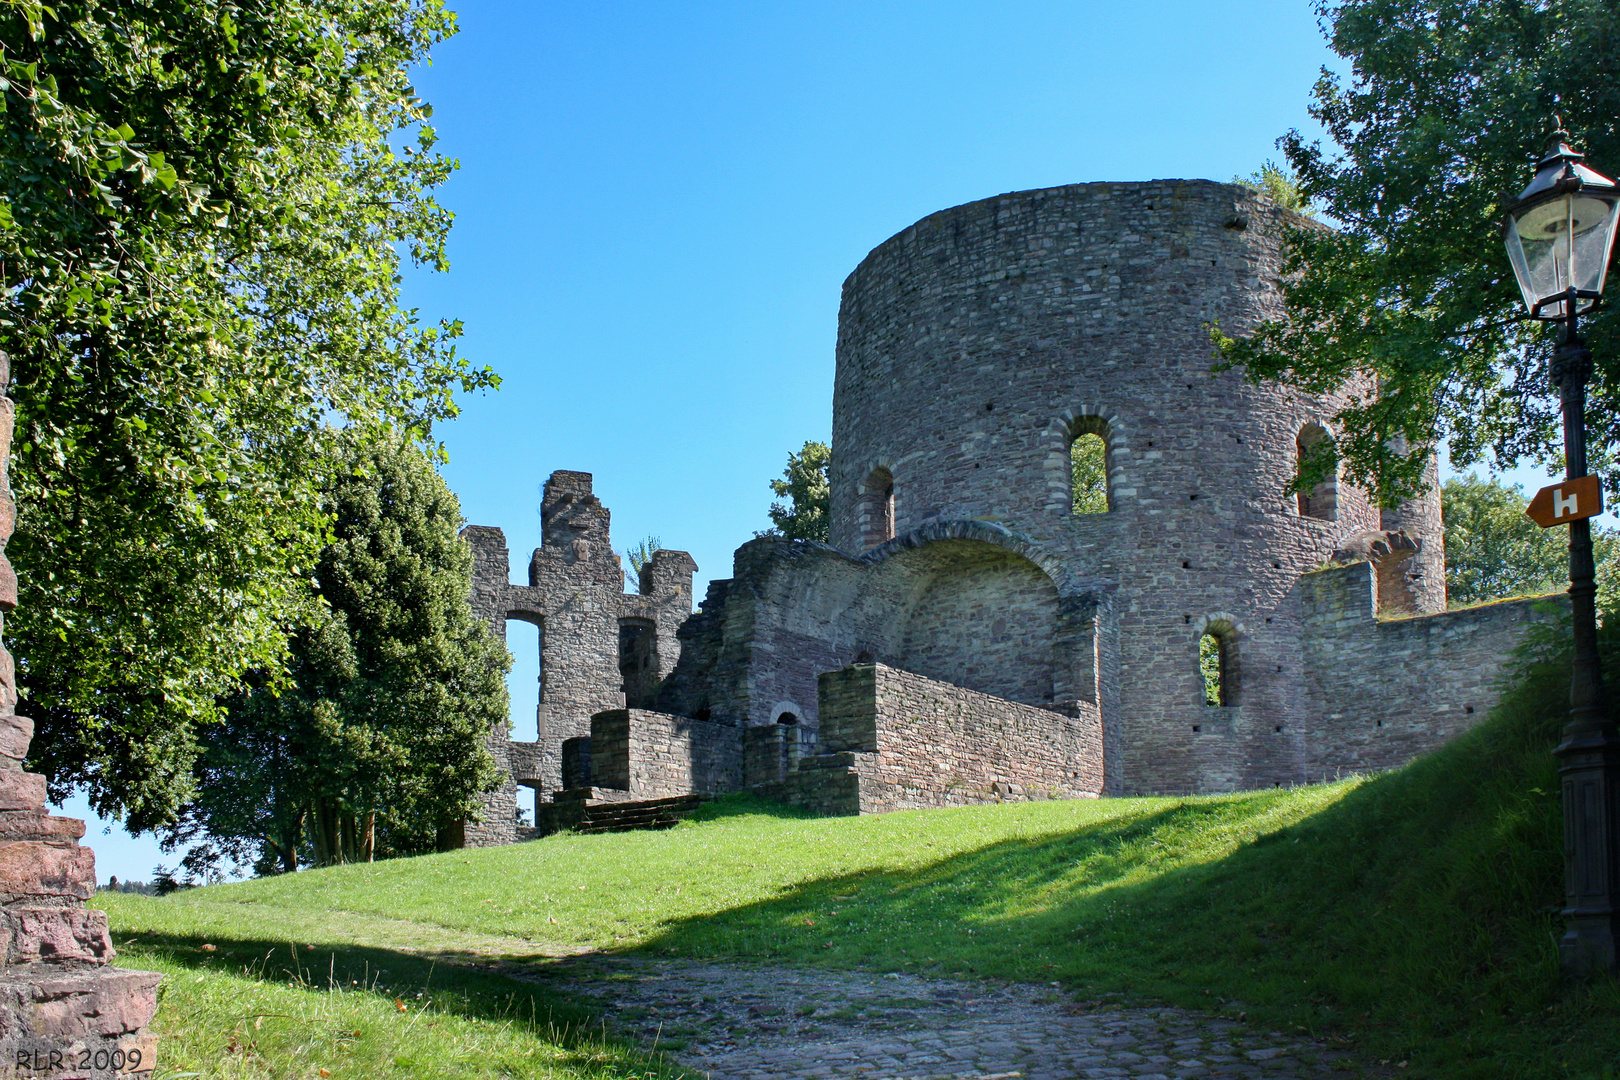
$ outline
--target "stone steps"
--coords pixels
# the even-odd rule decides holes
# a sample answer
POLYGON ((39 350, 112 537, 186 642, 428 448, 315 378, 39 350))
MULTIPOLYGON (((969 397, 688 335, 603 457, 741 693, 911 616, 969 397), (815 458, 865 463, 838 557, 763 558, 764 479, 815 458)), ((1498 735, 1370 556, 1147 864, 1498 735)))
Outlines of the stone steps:
POLYGON ((598 833, 669 828, 691 816, 710 797, 703 794, 691 794, 686 796, 591 806, 586 809, 584 819, 572 830, 579 833, 598 833))

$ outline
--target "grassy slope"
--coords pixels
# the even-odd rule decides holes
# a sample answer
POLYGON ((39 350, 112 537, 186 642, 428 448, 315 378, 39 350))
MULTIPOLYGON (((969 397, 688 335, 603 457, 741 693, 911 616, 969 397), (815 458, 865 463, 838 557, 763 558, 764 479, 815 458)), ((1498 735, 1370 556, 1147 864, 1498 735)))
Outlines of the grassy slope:
POLYGON ((1486 725, 1441 752, 1399 771, 1367 780, 1222 797, 1029 804, 829 820, 801 819, 743 799, 720 804, 704 820, 664 833, 552 838, 532 844, 324 871, 200 890, 163 900, 109 897, 119 931, 262 941, 274 937, 519 956, 621 948, 1068 982, 1087 998, 1113 992, 1208 1007, 1354 1040, 1379 1057, 1412 1062, 1407 1075, 1459 1077, 1601 1076, 1620 1056, 1620 994, 1612 982, 1570 989, 1558 983, 1555 940, 1561 885, 1556 777, 1548 751, 1565 691, 1562 672, 1541 663, 1486 725))

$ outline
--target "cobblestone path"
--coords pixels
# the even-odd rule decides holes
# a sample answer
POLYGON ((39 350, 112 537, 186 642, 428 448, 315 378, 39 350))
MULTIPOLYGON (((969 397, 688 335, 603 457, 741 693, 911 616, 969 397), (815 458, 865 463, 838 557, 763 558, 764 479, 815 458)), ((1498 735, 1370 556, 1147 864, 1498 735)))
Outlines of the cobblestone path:
POLYGON ((1393 1070, 1362 1067, 1346 1050, 1200 1013, 1168 1007, 1134 1008, 1078 1003, 1058 987, 956 981, 918 976, 591 957, 563 962, 569 987, 599 1001, 612 1031, 668 1051, 678 1062, 713 1080, 817 1080, 846 1077, 874 1080, 1009 1080, 1253 1078, 1272 1080, 1399 1075, 1393 1070))

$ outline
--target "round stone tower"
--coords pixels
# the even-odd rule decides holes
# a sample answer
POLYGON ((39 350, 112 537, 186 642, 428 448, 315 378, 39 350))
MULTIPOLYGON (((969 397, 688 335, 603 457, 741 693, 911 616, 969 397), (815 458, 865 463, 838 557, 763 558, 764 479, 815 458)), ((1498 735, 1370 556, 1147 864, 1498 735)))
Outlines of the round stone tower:
POLYGON ((1340 402, 1212 371, 1211 324, 1238 335, 1277 311, 1276 280, 1285 228, 1304 221, 1246 187, 1202 181, 1085 184, 1003 195, 932 214, 874 249, 844 284, 838 339, 831 471, 832 543, 856 556, 940 523, 988 520, 1026 537, 1087 591, 1096 620, 1094 676, 1110 740, 1108 787, 1113 792, 1240 789, 1305 779, 1306 709, 1298 580, 1358 534, 1398 527, 1419 544, 1417 554, 1379 569, 1386 603, 1414 612, 1444 609, 1443 558, 1437 495, 1382 514, 1362 490, 1336 480, 1301 498, 1289 490, 1299 452, 1331 427, 1340 402), (1071 483, 1071 444, 1089 434, 1106 445, 1107 512, 1076 514, 1071 483), (1221 705, 1208 706, 1199 645, 1207 635, 1219 641, 1221 705))

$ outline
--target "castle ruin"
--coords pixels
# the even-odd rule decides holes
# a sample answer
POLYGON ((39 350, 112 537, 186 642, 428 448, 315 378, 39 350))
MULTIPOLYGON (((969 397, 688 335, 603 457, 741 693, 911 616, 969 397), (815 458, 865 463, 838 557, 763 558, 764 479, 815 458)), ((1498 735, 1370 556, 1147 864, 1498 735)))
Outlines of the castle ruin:
POLYGON ((472 526, 474 610, 501 636, 508 618, 541 626, 542 688, 538 741, 518 744, 497 730, 491 745, 511 780, 466 833, 467 844, 503 843, 531 834, 514 824, 515 784, 536 790, 543 832, 587 804, 750 789, 828 814, 1026 798, 1228 791, 1297 783, 1400 764, 1465 730, 1492 706, 1503 662, 1542 609, 1526 599, 1447 613, 1439 489, 1391 510, 1340 478, 1302 496, 1290 490, 1300 454, 1329 431, 1343 399, 1211 372, 1210 323, 1239 334, 1280 311, 1276 284, 1285 229, 1305 222, 1247 187, 1202 181, 1082 184, 999 196, 930 215, 877 247, 845 281, 839 318, 831 468, 831 544, 760 537, 737 549, 732 577, 712 582, 699 612, 691 613, 693 562, 683 551, 658 551, 630 595, 587 473, 555 472, 544 487, 542 540, 524 586, 512 585, 502 531, 472 526), (1070 447, 1088 436, 1102 440, 1107 480, 1104 512, 1075 513, 1070 447), (1205 670, 1218 665, 1218 704, 1207 700, 1205 670))

